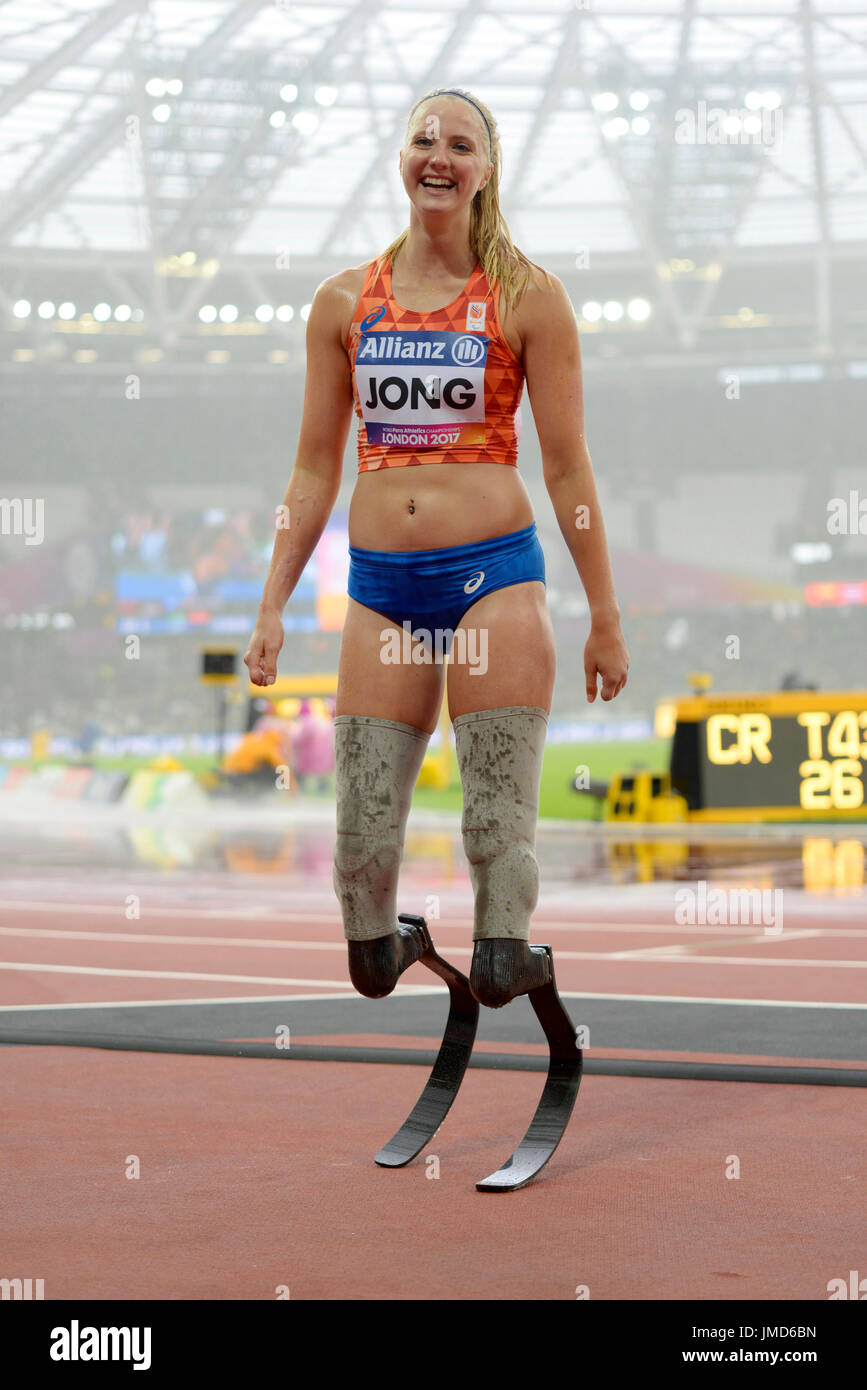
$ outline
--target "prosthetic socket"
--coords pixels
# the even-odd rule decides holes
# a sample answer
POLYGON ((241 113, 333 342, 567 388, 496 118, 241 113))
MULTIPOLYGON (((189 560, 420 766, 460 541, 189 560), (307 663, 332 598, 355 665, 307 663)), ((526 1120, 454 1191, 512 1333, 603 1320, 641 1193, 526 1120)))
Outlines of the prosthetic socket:
POLYGON ((539 877, 535 846, 541 771, 548 719, 545 711, 534 706, 512 706, 462 715, 453 720, 463 789, 462 837, 475 896, 474 941, 501 938, 529 941, 531 915, 538 901, 539 877))
POLYGON ((415 786, 431 735, 405 723, 367 716, 343 715, 335 717, 335 782, 337 806, 337 830, 333 874, 334 888, 341 906, 346 940, 371 940, 397 930, 396 894, 407 819, 415 786))
MULTIPOLYGON (((539 790, 548 715, 537 707, 513 706, 461 715, 453 721, 463 790, 462 835, 475 897, 474 940, 498 938, 528 941, 531 915, 538 898, 539 879, 535 848, 539 790)), ((342 911, 345 937, 349 940, 369 940, 397 930, 396 892, 405 832, 412 797, 430 735, 410 725, 374 717, 345 715, 335 718, 335 776, 337 799, 337 828, 333 880, 342 911)))

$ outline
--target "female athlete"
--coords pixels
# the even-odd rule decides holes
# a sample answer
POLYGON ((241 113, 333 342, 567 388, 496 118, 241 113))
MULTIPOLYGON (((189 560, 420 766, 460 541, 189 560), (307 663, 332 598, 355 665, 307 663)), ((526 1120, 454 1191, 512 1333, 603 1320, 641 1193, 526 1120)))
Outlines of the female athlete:
POLYGON ((384 997, 425 948, 417 927, 397 924, 397 882, 412 795, 446 686, 463 790, 462 835, 475 898, 471 989, 478 1002, 497 1008, 551 978, 547 955, 528 941, 539 885, 535 846, 540 776, 555 674, 555 647, 545 588, 545 566, 529 496, 517 469, 518 409, 526 380, 542 453, 544 482, 588 599, 592 627, 584 651, 587 701, 613 699, 626 684, 628 663, 584 425, 580 351, 574 312, 563 283, 527 259, 514 245, 499 206, 501 147, 494 117, 484 104, 462 89, 436 89, 413 106, 398 164, 410 205, 410 224, 379 258, 326 279, 315 292, 307 325, 307 369, 301 434, 257 622, 244 660, 255 685, 271 684, 283 638, 282 611, 321 536, 336 501, 353 410, 357 418, 359 473, 351 502, 349 596, 341 647, 335 725, 337 828, 333 881, 341 907, 353 986, 366 997, 384 997))

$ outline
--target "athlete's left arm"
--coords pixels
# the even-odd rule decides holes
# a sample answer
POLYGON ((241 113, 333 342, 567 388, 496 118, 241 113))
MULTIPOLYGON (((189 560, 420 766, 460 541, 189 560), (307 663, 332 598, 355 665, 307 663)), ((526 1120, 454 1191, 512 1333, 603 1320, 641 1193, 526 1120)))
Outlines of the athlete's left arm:
POLYGON ((622 633, 605 532, 585 430, 580 344, 574 310, 563 283, 554 275, 550 287, 537 275, 520 301, 518 313, 526 381, 542 453, 544 480, 563 536, 574 561, 587 596, 592 622, 584 658, 588 702, 594 701, 597 690, 597 675, 602 677, 602 700, 611 699, 625 686, 629 661, 622 633))

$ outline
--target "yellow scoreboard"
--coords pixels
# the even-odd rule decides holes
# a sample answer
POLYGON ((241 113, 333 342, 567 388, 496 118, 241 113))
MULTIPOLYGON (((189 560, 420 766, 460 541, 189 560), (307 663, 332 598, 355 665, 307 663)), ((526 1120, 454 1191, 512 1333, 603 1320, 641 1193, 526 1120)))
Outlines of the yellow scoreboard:
POLYGON ((686 798, 689 818, 715 820, 867 819, 867 691, 788 691, 782 692, 696 696, 674 701, 675 724, 670 765, 672 790, 686 798))

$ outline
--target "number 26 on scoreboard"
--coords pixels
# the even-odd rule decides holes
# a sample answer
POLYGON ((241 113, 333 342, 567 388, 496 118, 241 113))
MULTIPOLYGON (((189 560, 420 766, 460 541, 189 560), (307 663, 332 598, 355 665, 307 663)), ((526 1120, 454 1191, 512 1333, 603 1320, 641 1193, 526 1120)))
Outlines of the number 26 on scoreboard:
POLYGON ((861 775, 862 765, 860 760, 852 758, 839 758, 832 761, 824 759, 808 759, 799 764, 800 784, 800 804, 803 809, 858 809, 864 802, 864 789, 861 775))

